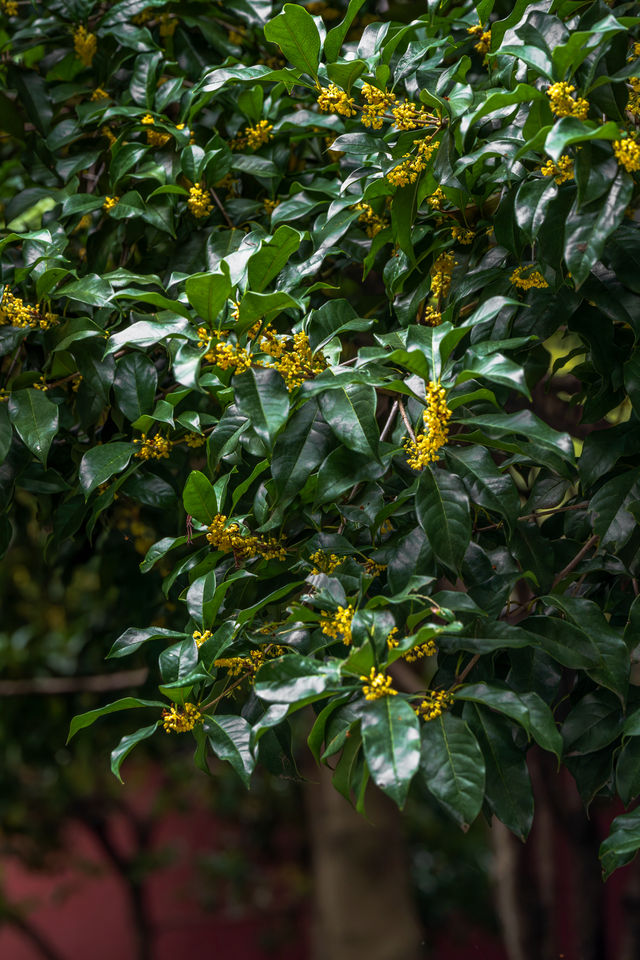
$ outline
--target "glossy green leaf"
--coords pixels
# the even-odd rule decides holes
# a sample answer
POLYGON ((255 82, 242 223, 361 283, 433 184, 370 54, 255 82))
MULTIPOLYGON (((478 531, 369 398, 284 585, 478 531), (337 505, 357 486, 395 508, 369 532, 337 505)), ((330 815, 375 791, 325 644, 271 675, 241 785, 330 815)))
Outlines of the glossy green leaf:
POLYGON ((182 494, 183 505, 188 515, 193 517, 202 524, 210 524, 219 511, 215 491, 211 483, 201 471, 192 471, 189 475, 182 494))
POLYGON ((30 389, 13 391, 9 400, 9 416, 16 431, 26 446, 42 463, 46 464, 47 458, 52 442, 58 431, 59 418, 57 405, 50 400, 42 390, 30 389))
POLYGON ((420 772, 429 790, 443 806, 463 830, 467 830, 480 812, 484 796, 485 778, 485 762, 476 738, 464 720, 446 712, 439 717, 423 724, 421 731, 421 751, 420 772))
POLYGON ((123 782, 120 772, 121 766, 124 760, 134 748, 139 743, 153 735, 160 725, 160 721, 156 721, 156 723, 138 730, 131 734, 123 736, 119 743, 111 753, 111 770, 120 782, 123 782))
POLYGON ((436 556, 448 567, 453 570, 458 570, 471 537, 471 524, 467 494, 461 481, 455 475, 440 469, 427 467, 421 475, 416 496, 416 509, 418 521, 423 529, 436 556))
POLYGON ((118 441, 114 441, 103 445, 91 448, 82 458, 79 469, 79 480, 86 499, 100 485, 127 467, 135 451, 133 443, 118 441))
POLYGON ((99 708, 75 716, 71 722, 69 734, 67 742, 80 730, 92 725, 98 719, 112 713, 135 708, 148 707, 161 708, 166 705, 163 701, 147 700, 131 697, 125 697, 99 708))
POLYGON ((420 739, 419 722, 410 705, 399 697, 388 696, 367 704, 363 710, 361 724, 364 753, 373 780, 401 809, 404 805, 410 784, 420 765, 420 739))
POLYGON ((292 3, 286 3, 281 13, 267 23, 264 29, 264 34, 267 40, 278 44, 284 56, 297 68, 315 78, 317 76, 321 44, 317 28, 312 17, 305 8, 292 3))
POLYGON ((236 377, 234 382, 236 402, 240 412, 250 420, 253 429, 269 449, 272 449, 276 436, 287 420, 290 406, 289 394, 283 378, 273 369, 252 367, 247 371, 236 377))
POLYGON ((249 724, 243 717, 231 715, 216 715, 207 717, 205 724, 205 731, 209 742, 213 751, 221 760, 229 762, 247 788, 255 765, 255 761, 250 748, 250 736, 251 728, 249 724))

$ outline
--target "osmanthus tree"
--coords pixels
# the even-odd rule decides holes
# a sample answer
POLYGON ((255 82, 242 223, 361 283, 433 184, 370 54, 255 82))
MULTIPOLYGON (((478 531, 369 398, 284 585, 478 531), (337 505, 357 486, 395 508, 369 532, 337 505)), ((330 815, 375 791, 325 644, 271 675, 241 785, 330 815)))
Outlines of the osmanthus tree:
MULTIPOLYGON (((124 658, 149 643, 159 645, 157 699, 125 698, 75 718, 72 735, 113 711, 134 709, 145 720, 112 751, 113 772, 143 739, 180 732, 194 738, 196 765, 207 771, 210 753, 228 761, 248 785, 255 763, 291 770, 289 718, 303 710, 312 755, 333 767, 335 787, 362 810, 369 778, 402 807, 410 789, 428 789, 463 828, 484 811, 526 838, 534 815, 526 751, 534 742, 567 765, 585 802, 616 793, 629 805, 640 792, 640 699, 631 674, 639 635, 640 397, 640 246, 636 210, 640 164, 640 22, 635 4, 594 2, 429 3, 423 16, 400 4, 383 23, 356 0, 343 9, 242 0, 167 4, 162 1, 3 3, 0 116, 4 210, 0 433, 3 547, 12 539, 10 498, 35 491, 51 557, 71 538, 99 546, 119 500, 151 511, 159 535, 140 565, 161 570, 176 626, 135 624, 114 642, 109 657, 124 658)), ((632 858, 640 844, 640 811, 617 817, 602 852, 605 875, 632 858)))

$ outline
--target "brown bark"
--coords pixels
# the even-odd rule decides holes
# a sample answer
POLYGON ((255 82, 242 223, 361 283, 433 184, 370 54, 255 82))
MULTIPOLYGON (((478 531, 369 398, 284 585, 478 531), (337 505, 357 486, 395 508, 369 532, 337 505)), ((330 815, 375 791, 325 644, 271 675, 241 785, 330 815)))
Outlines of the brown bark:
POLYGON ((415 960, 424 955, 420 948, 423 939, 411 893, 407 853, 402 830, 401 816, 391 801, 375 788, 370 788, 367 795, 367 818, 359 815, 331 785, 331 770, 313 770, 312 780, 307 787, 314 879, 314 923, 311 960, 352 960, 365 957, 369 960, 415 960))

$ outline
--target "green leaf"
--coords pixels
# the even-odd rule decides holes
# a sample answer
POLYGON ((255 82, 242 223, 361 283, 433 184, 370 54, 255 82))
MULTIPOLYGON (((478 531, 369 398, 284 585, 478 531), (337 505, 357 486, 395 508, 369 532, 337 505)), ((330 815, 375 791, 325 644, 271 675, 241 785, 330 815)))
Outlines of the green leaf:
POLYGON ((500 436, 511 433, 521 434, 526 438, 534 441, 541 446, 552 451, 569 463, 574 463, 574 451, 570 436, 566 433, 561 433, 548 426, 529 410, 523 410, 513 414, 502 414, 482 415, 467 419, 462 419, 456 422, 479 429, 485 429, 500 436))
POLYGON ((30 451, 45 465, 52 442, 58 431, 58 407, 45 394, 43 390, 29 389, 23 389, 12 392, 9 402, 9 416, 17 433, 30 451))
POLYGON ((399 697, 387 696, 367 704, 363 709, 361 725, 365 758, 373 780, 401 809, 404 805, 410 785, 420 763, 420 738, 419 721, 410 705, 399 697))
POLYGON ((235 399, 239 412, 249 419, 254 430, 270 451, 273 447, 274 440, 288 418, 290 404, 288 391, 282 376, 273 369, 252 367, 234 379, 235 399))
POLYGON ((187 479, 182 496, 183 504, 187 514, 195 518, 200 523, 209 525, 219 512, 215 490, 206 476, 201 471, 192 471, 187 479))
POLYGON ((447 464, 463 482, 470 499, 474 503, 491 512, 496 512, 505 518, 510 526, 514 524, 520 508, 520 502, 516 487, 509 473, 500 471, 488 451, 479 445, 464 447, 445 447, 445 453, 447 464))
POLYGON ((125 697, 99 708, 75 716, 71 722, 67 743, 73 738, 78 731, 92 725, 97 719, 115 712, 136 708, 147 707, 161 708, 167 705, 163 701, 145 700, 132 697, 125 697))
POLYGON ((534 804, 530 779, 524 754, 514 745, 510 724, 474 704, 469 713, 469 720, 478 738, 486 764, 486 781, 485 790, 487 802, 491 810, 509 829, 524 841, 528 835, 532 826, 534 804))
POLYGON ((250 746, 251 726, 243 717, 231 715, 206 716, 204 728, 213 751, 221 760, 229 762, 244 783, 248 788, 255 761, 250 746))
POLYGON ((260 698, 269 702, 292 703, 311 696, 319 697, 330 691, 339 689, 341 684, 339 665, 338 661, 321 662, 311 658, 295 654, 285 656, 266 662, 257 673, 254 688, 256 693, 260 698))
POLYGON ((195 620, 201 630, 208 629, 213 625, 213 619, 218 606, 216 602, 216 573, 212 570, 196 579, 190 586, 186 596, 187 608, 191 617, 195 620))
POLYGON ((328 426, 319 415, 317 402, 312 400, 305 403, 290 419, 285 430, 280 434, 275 443, 271 465, 271 472, 275 483, 278 502, 284 504, 289 502, 304 485, 309 477, 324 459, 328 453, 333 441, 328 426))
POLYGON ((283 225, 277 228, 271 240, 263 243, 260 250, 250 258, 248 265, 248 278, 251 289, 258 292, 263 292, 270 283, 281 271, 299 247, 303 236, 301 232, 287 225, 283 225))
POLYGON ((328 64, 335 60, 338 56, 343 43, 351 25, 356 17, 365 0, 350 0, 343 20, 329 31, 324 43, 324 51, 326 60, 328 64))
POLYGON ((594 126, 593 122, 588 121, 584 122, 574 117, 563 117, 553 125, 545 140, 544 149, 556 163, 568 147, 575 144, 593 140, 614 140, 619 139, 620 133, 618 125, 612 121, 606 123, 599 127, 594 126))
POLYGON ((109 652, 106 659, 120 658, 131 654, 138 650, 144 643, 156 639, 184 639, 184 633, 160 627, 138 628, 131 627, 122 633, 114 643, 109 652))
POLYGON ((617 758, 616 769, 616 789, 623 802, 626 806, 640 794, 640 738, 632 736, 623 746, 617 758))
POLYGON ((135 451, 135 447, 132 443, 120 441, 115 441, 99 446, 95 446, 85 453, 80 463, 79 472, 79 481, 85 495, 85 499, 100 485, 127 467, 135 451))
POLYGON ((321 46, 319 33, 313 18, 304 7, 286 2, 281 13, 266 24, 264 28, 264 35, 268 41, 278 44, 286 58, 298 69, 309 74, 313 77, 317 77, 321 46))
POLYGON ((123 357, 117 362, 115 376, 113 384, 115 398, 118 405, 127 418, 132 422, 153 409, 155 395, 157 387, 157 370, 151 361, 141 353, 136 351, 123 357))
POLYGON ((120 782, 123 782, 120 772, 121 764, 134 747, 143 740, 151 737, 158 728, 160 721, 156 721, 156 723, 138 730, 131 734, 123 736, 119 743, 111 753, 111 770, 120 782))
POLYGON ((562 737, 556 726, 551 710, 536 692, 518 693, 505 687, 483 683, 463 685, 455 692, 456 699, 465 700, 480 703, 509 717, 523 726, 529 736, 533 737, 540 746, 556 755, 559 760, 563 747, 562 737))
POLYGON ((420 772, 429 790, 450 814, 465 832, 480 812, 484 796, 485 778, 485 762, 476 738, 464 720, 445 711, 439 718, 424 723, 421 732, 421 751, 420 772))
POLYGON ((222 273, 196 274, 188 278, 185 285, 187 299, 200 318, 212 326, 217 324, 219 316, 231 293, 231 284, 228 265, 223 262, 221 266, 222 273))
POLYGON ((622 221, 633 192, 633 180, 621 167, 610 189, 595 210, 572 208, 567 221, 565 236, 565 257, 567 264, 578 287, 587 279, 593 266, 601 257, 607 240, 622 221))
POLYGON ((640 808, 629 813, 618 816, 612 822, 609 836, 601 844, 599 854, 602 864, 603 876, 605 880, 617 869, 631 862, 635 857, 640 847, 640 808))
POLYGON ((461 480, 453 474, 429 466, 423 472, 420 478, 416 495, 416 510, 419 524, 424 531, 437 558, 452 570, 458 571, 471 537, 471 522, 467 495, 461 480))
POLYGON ((349 449, 378 460, 379 431, 375 416, 377 398, 375 389, 365 384, 352 383, 333 389, 329 389, 319 395, 320 409, 333 434, 349 449))
POLYGON ((604 690, 585 695, 570 711, 563 725, 563 737, 567 753, 580 755, 592 753, 612 743, 622 733, 623 721, 621 706, 616 697, 604 690))

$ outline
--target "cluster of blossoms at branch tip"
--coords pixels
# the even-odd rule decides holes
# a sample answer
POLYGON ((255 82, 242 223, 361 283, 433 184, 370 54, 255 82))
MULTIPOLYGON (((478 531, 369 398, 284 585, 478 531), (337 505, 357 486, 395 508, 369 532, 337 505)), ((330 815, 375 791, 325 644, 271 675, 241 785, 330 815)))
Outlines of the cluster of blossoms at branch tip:
POLYGON ((204 445, 207 439, 202 435, 194 432, 191 432, 186 434, 183 438, 183 442, 190 448, 198 448, 204 445))
POLYGON ((450 289, 453 271, 457 263, 454 256, 451 252, 444 252, 438 256, 433 265, 431 271, 431 293, 437 297, 446 297, 450 289))
POLYGON ((120 198, 117 196, 106 196, 103 203, 103 209, 107 214, 111 212, 117 205, 120 198))
POLYGON ((320 549, 310 555, 309 560, 313 565, 311 572, 312 575, 325 574, 329 574, 333 572, 344 563, 345 558, 332 553, 328 554, 320 549))
POLYGON ((463 245, 470 245, 473 241, 475 237, 475 232, 472 230, 456 224, 451 228, 452 238, 463 245))
POLYGON ((0 326, 7 325, 19 328, 27 328, 47 330, 56 325, 58 321, 58 315, 47 311, 42 312, 39 302, 33 306, 24 303, 22 299, 14 295, 6 285, 0 302, 0 326))
POLYGON ((442 204, 446 201, 446 197, 441 187, 437 187, 433 194, 426 198, 427 205, 433 210, 437 211, 442 209, 442 204))
POLYGON ((352 641, 351 625, 356 610, 350 603, 347 607, 339 606, 334 614, 326 611, 321 611, 320 627, 323 634, 335 640, 342 640, 345 645, 350 645, 352 641))
POLYGON ((382 673, 377 672, 375 667, 372 667, 369 675, 359 677, 363 682, 363 686, 362 690, 366 700, 372 701, 380 699, 384 697, 397 695, 397 691, 391 687, 392 678, 382 673))
POLYGON ((0 5, 3 13, 8 16, 16 16, 18 13, 18 5, 16 0, 1 0, 0 5))
POLYGON ((548 87, 546 92, 550 99, 550 105, 552 113, 558 117, 574 117, 580 120, 586 120, 589 108, 589 102, 583 98, 574 98, 572 95, 576 87, 563 81, 553 84, 548 87))
MULTIPOLYGON (((171 138, 171 134, 153 129, 147 129, 147 143, 152 146, 159 147, 164 146, 171 138)), ((153 127, 155 120, 151 114, 147 114, 141 118, 141 123, 148 127, 153 127)))
POLYGON ((271 132, 274 126, 266 120, 260 120, 256 125, 246 127, 245 132, 248 147, 253 150, 257 149, 268 142, 272 137, 271 132))
POLYGON ((5 388, 0 388, 0 403, 8 402, 10 398, 10 392, 5 388))
POLYGON ((142 433, 141 438, 134 439, 134 444, 140 445, 140 449, 136 451, 134 456, 139 459, 145 460, 169 458, 171 445, 170 441, 160 435, 156 435, 150 438, 147 437, 146 433, 142 433))
POLYGON ((205 630, 202 632, 198 630, 195 630, 192 635, 197 647, 200 648, 205 642, 211 638, 212 634, 210 630, 205 630))
POLYGON ((206 190, 204 190, 199 182, 193 184, 189 191, 189 195, 187 201, 187 206, 190 212, 197 218, 202 218, 208 216, 212 209, 212 202, 210 197, 206 190))
POLYGON ((640 170, 640 144, 634 137, 626 137, 624 140, 618 140, 613 142, 613 150, 618 165, 623 167, 629 173, 640 170))
POLYGON ((414 157, 409 153, 403 154, 407 159, 387 172, 386 178, 393 186, 402 187, 414 183, 422 172, 426 169, 428 161, 436 150, 438 145, 427 140, 415 140, 413 144, 418 146, 414 157))
POLYGON ((407 101, 405 101, 392 108, 392 114, 394 118, 394 126, 401 131, 408 131, 415 130, 428 125, 433 122, 433 117, 423 108, 417 106, 407 101))
POLYGON ((398 636, 399 631, 397 626, 394 626, 390 631, 387 637, 387 646, 390 650, 395 648, 399 645, 399 641, 398 636))
POLYGON ((267 214, 271 215, 276 208, 280 202, 278 199, 265 198, 263 202, 264 207, 267 214))
POLYGON ((467 33, 478 38, 476 43, 474 44, 474 48, 480 55, 485 56, 489 52, 491 44, 491 34, 490 30, 485 30, 482 24, 477 24, 467 29, 467 33))
POLYGON ((451 418, 451 411, 446 404, 446 391, 440 384, 430 381, 426 391, 426 407, 423 413, 424 432, 418 435, 415 441, 407 437, 403 442, 407 455, 407 463, 413 470, 422 470, 426 465, 439 459, 439 450, 447 443, 449 431, 449 422, 451 418))
POLYGON ((444 690, 427 691, 425 697, 418 706, 414 708, 416 714, 427 722, 438 718, 442 713, 453 705, 454 699, 452 694, 444 690))
POLYGON ((364 572, 367 577, 377 577, 387 569, 387 564, 381 564, 372 559, 366 559, 364 565, 364 572))
POLYGON ((90 97, 90 101, 95 102, 99 101, 103 99, 109 99, 110 97, 109 93, 102 88, 98 86, 92 93, 90 97))
POLYGON ((396 102, 396 97, 394 93, 381 90, 374 86, 365 82, 362 88, 362 95, 365 101, 361 115, 361 121, 364 126, 377 130, 382 128, 385 113, 387 108, 396 102))
POLYGON ((559 158, 558 163, 554 163, 550 158, 541 168, 541 173, 545 176, 553 176, 557 185, 559 185, 574 178, 574 162, 568 155, 564 155, 559 158))
POLYGON ((290 392, 306 381, 321 373, 326 368, 327 363, 322 351, 314 352, 311 347, 309 339, 306 333, 302 331, 296 333, 291 336, 277 334, 268 324, 259 342, 259 349, 264 353, 273 358, 273 362, 265 362, 261 365, 272 368, 278 371, 284 379, 290 392))
POLYGON ((354 99, 349 97, 336 84, 332 83, 326 88, 319 88, 320 90, 317 100, 318 107, 323 112, 333 113, 348 117, 355 116, 357 112, 354 103, 354 99))
POLYGON ((224 552, 233 552, 235 560, 247 559, 258 556, 268 560, 273 559, 286 560, 286 548, 282 542, 273 537, 263 537, 242 533, 240 526, 237 522, 227 523, 228 519, 226 515, 217 514, 209 526, 206 538, 210 545, 215 549, 224 552))
POLYGON ((361 211, 357 221, 363 224, 368 237, 373 238, 388 225, 388 221, 376 214, 371 206, 363 201, 355 205, 356 210, 361 211))
POLYGON ((251 367, 251 354, 244 348, 238 345, 228 342, 217 342, 205 355, 205 359, 214 364, 224 371, 230 369, 239 374, 245 371, 251 367))
POLYGON ((427 306, 421 321, 426 325, 432 327, 438 327, 442 322, 442 317, 441 313, 431 306, 427 306))
POLYGON ((95 34, 88 32, 83 25, 79 25, 74 28, 73 35, 75 53, 81 61, 85 67, 90 67, 97 50, 97 38, 95 34))
POLYGON ((243 674, 255 674, 266 661, 285 655, 288 651, 285 647, 271 643, 259 648, 254 648, 245 656, 239 656, 219 659, 213 662, 216 668, 223 668, 227 670, 230 677, 239 676, 243 674))
POLYGON ((404 659, 409 663, 418 661, 423 658, 434 656, 438 652, 438 648, 433 640, 429 640, 410 649, 404 655, 404 659))
POLYGON ((543 289, 548 287, 548 283, 538 270, 534 270, 524 277, 526 271, 531 270, 531 266, 518 266, 512 273, 510 277, 510 283, 524 291, 534 288, 543 289))
POLYGON ((196 705, 186 702, 182 708, 176 704, 172 704, 169 710, 165 709, 162 713, 164 730, 168 733, 172 732, 181 733, 193 730, 197 723, 201 722, 203 718, 196 705))
POLYGON ((100 129, 101 135, 108 139, 111 146, 116 142, 116 137, 111 130, 107 125, 103 125, 100 129))

